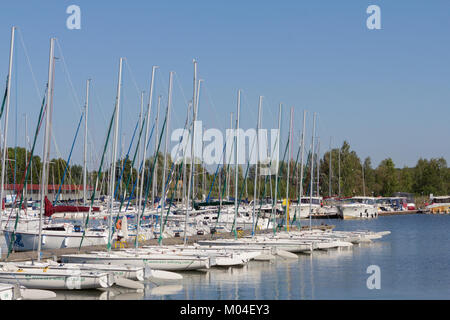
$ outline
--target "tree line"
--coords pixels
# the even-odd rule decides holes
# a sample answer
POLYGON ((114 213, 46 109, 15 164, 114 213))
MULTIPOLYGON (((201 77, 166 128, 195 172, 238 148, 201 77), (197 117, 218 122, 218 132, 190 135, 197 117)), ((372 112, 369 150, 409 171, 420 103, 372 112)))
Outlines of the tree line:
MULTIPOLYGON (((304 196, 309 196, 311 167, 314 161, 313 195, 340 197, 349 197, 358 195, 375 196, 391 196, 396 192, 408 192, 417 196, 442 195, 450 195, 450 171, 444 158, 419 159, 414 167, 397 168, 391 158, 384 159, 376 168, 372 166, 371 158, 367 157, 362 161, 355 151, 351 149, 348 142, 344 141, 341 147, 329 150, 320 158, 310 153, 304 156, 304 168, 302 185, 300 181, 300 159, 294 156, 289 165, 289 199, 297 199, 301 186, 304 196)), ((227 197, 235 198, 235 172, 233 166, 207 169, 198 164, 195 171, 195 199, 204 200, 209 194, 211 198, 227 197)), ((66 160, 59 158, 50 160, 48 183, 59 185, 64 177, 64 184, 83 185, 83 166, 76 164, 68 166, 66 160)), ((22 184, 25 175, 26 161, 29 161, 31 154, 20 147, 8 148, 8 158, 5 183, 22 184)), ((136 184, 139 167, 136 161, 132 168, 130 159, 119 159, 116 164, 116 182, 120 179, 120 184, 117 188, 121 193, 129 196, 134 188, 134 196, 138 193, 139 188, 136 184)), ((242 199, 253 199, 254 189, 255 166, 240 165, 239 169, 238 196, 242 199)), ((171 191, 178 182, 176 197, 181 198, 182 186, 187 186, 187 181, 183 184, 181 164, 174 164, 168 154, 166 169, 166 180, 171 170, 174 174, 167 189, 170 197, 171 191)), ((275 191, 275 176, 257 176, 257 197, 273 198, 275 191)), ((277 190, 277 199, 286 198, 288 162, 280 156, 277 190)), ((40 156, 33 156, 27 183, 39 184, 42 170, 42 162, 40 156)), ((163 153, 158 153, 157 162, 157 172, 153 174, 153 179, 157 178, 156 190, 157 196, 161 196, 164 161, 163 153)), ((110 169, 107 165, 103 170, 102 177, 97 188, 99 193, 108 194, 110 169)), ((144 174, 144 191, 153 171, 154 155, 146 160, 146 170, 144 174)), ((88 175, 88 185, 94 186, 98 172, 92 170, 88 175)), ((186 181, 190 175, 190 162, 186 166, 186 181)))

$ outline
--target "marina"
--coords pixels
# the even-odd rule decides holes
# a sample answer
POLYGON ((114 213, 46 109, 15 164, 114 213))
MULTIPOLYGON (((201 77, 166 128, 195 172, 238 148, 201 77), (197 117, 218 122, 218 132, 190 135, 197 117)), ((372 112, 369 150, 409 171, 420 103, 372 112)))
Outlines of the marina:
MULTIPOLYGON (((111 2, 111 18, 118 22, 106 35, 96 20, 84 30, 80 26, 80 5, 70 5, 66 12, 70 16, 62 33, 55 25, 34 27, 28 20, 6 16, 0 27, 0 70, 6 81, 0 87, 0 300, 332 300, 449 299, 450 191, 450 169, 447 165, 448 150, 431 135, 450 135, 446 124, 426 130, 422 120, 439 113, 432 125, 449 117, 432 108, 445 108, 446 96, 410 79, 429 79, 419 72, 419 76, 400 72, 402 80, 383 79, 385 73, 404 68, 402 56, 414 57, 417 50, 394 48, 380 31, 381 38, 371 37, 381 28, 367 19, 367 32, 351 36, 394 53, 393 66, 383 64, 353 40, 348 45, 335 33, 335 25, 329 25, 328 33, 314 24, 319 20, 290 15, 296 11, 263 2, 254 8, 242 3, 233 14, 236 29, 221 26, 229 6, 191 4, 178 12, 162 4, 141 2, 137 7, 111 2), (291 27, 282 30, 290 23, 302 30, 300 38, 291 27), (423 100, 431 104, 427 107, 415 105, 423 100), (261 15, 261 22, 249 13, 261 15), (129 11, 142 19, 130 18, 129 11)), ((293 8, 314 12, 316 4, 292 3, 293 8)), ((92 12, 82 16, 88 19, 99 12, 98 4, 82 4, 92 12)), ((446 57, 429 58, 442 68, 446 57)), ((42 4, 50 14, 56 8, 51 4, 42 4)), ((381 8, 371 5, 366 14, 381 8)), ((408 61, 408 65, 421 66, 415 61, 408 61)), ((346 26, 352 19, 341 21, 346 26)))

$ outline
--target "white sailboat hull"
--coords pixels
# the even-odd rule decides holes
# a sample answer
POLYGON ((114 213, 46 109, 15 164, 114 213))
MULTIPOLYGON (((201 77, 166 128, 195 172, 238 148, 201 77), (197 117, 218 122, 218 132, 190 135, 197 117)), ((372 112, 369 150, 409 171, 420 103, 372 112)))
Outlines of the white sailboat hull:
MULTIPOLYGON (((82 232, 66 232, 68 233, 61 232, 43 231, 41 239, 41 250, 79 247, 81 242, 82 236, 82 232)), ((16 251, 28 251, 37 250, 39 238, 39 234, 34 231, 15 231, 15 240, 12 248, 16 251)), ((107 236, 100 233, 98 234, 86 234, 82 242, 82 246, 103 245, 107 245, 107 236)), ((12 231, 4 230, 4 234, 6 242, 9 245, 12 233, 12 231)))
POLYGON ((26 288, 31 289, 64 290, 88 289, 105 288, 109 287, 111 284, 108 274, 104 273, 71 273, 65 271, 49 270, 42 269, 38 270, 28 269, 19 269, 15 271, 0 271, 0 282, 10 284, 18 284, 26 288))
POLYGON ((203 257, 198 257, 180 256, 160 254, 136 255, 127 255, 123 254, 119 255, 113 254, 109 255, 95 254, 81 254, 79 255, 63 255, 61 258, 63 262, 78 263, 96 263, 117 265, 118 264, 126 264, 143 267, 148 267, 155 270, 178 271, 182 271, 202 269, 210 267, 210 263, 209 258, 203 257))

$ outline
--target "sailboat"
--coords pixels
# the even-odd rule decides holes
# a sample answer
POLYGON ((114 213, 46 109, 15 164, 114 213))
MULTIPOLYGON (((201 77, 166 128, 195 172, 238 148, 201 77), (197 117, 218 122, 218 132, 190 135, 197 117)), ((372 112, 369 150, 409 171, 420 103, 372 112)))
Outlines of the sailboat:
MULTIPOLYGON (((41 197, 40 218, 38 228, 32 228, 28 230, 14 228, 12 227, 4 229, 4 235, 7 243, 11 244, 9 250, 24 251, 48 249, 54 249, 72 247, 78 247, 82 241, 83 235, 83 231, 80 226, 76 226, 69 223, 48 223, 42 226, 44 206, 45 206, 45 216, 51 216, 55 209, 45 195, 46 177, 48 177, 48 158, 50 146, 49 140, 49 136, 51 128, 51 114, 50 110, 52 106, 54 55, 54 43, 56 39, 52 38, 50 42, 50 52, 49 73, 47 95, 47 104, 46 121, 44 141, 44 168, 42 176, 42 186, 41 197)), ((107 243, 107 231, 103 228, 90 228, 85 231, 83 246, 94 245, 103 245, 107 243)))
POLYGON ((38 268, 19 267, 13 263, 0 263, 0 283, 19 284, 27 288, 34 289, 65 290, 107 288, 114 284, 114 279, 111 274, 95 271, 82 271, 78 269, 66 270, 50 269, 46 267, 38 268))

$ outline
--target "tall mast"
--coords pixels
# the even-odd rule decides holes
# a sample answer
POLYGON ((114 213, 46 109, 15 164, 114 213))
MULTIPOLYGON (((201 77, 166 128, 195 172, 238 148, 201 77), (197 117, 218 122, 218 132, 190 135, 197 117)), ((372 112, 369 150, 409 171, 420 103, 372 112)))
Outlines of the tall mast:
POLYGON ((318 198, 319 196, 319 185, 320 177, 319 173, 320 167, 320 137, 317 137, 317 144, 318 142, 317 149, 316 161, 317 161, 316 167, 317 171, 316 184, 316 194, 318 198))
MULTIPOLYGON (((166 183, 165 184, 166 176, 167 160, 168 144, 170 132, 170 109, 172 101, 172 95, 173 71, 171 71, 169 77, 169 84, 168 99, 166 115, 166 119, 167 126, 166 124, 165 143, 164 159, 163 168, 163 172, 162 189, 161 200, 160 229, 160 235, 159 239, 163 240, 162 239, 163 215, 165 209, 165 205, 166 183)), ((162 242, 160 240, 160 245, 162 242)))
MULTIPOLYGON (((186 239, 187 228, 188 220, 188 216, 189 198, 187 194, 187 171, 187 150, 189 138, 184 141, 183 159, 183 200, 185 204, 185 216, 184 237, 184 242, 186 239)), ((192 106, 192 102, 190 102, 188 106, 187 115, 187 122, 189 125, 189 119, 190 109, 192 106)), ((184 140, 184 136, 183 139, 184 140)))
POLYGON ((110 180, 110 202, 109 223, 108 227, 109 231, 108 242, 107 248, 109 252, 111 250, 112 232, 112 215, 114 199, 115 180, 116 172, 116 165, 117 149, 118 139, 119 117, 121 96, 122 74, 122 66, 124 58, 120 58, 119 69, 118 83, 117 90, 117 94, 115 106, 115 121, 114 140, 113 144, 111 165, 110 180))
POLYGON ((329 162, 329 197, 331 197, 332 193, 332 167, 331 163, 332 159, 332 149, 331 145, 332 137, 330 137, 330 145, 329 162))
POLYGON ((0 228, 2 223, 3 209, 4 182, 5 178, 6 159, 7 153, 7 147, 8 125, 8 120, 10 101, 11 82, 14 50, 15 31, 16 27, 13 25, 11 32, 10 52, 9 61, 9 66, 7 80, 7 93, 6 97, 5 120, 5 126, 3 140, 2 168, 1 173, 1 180, 0 203, 1 207, 0 222, 0 228))
POLYGON ((339 148, 338 151, 338 197, 342 196, 341 195, 341 188, 340 169, 340 165, 341 161, 340 158, 341 152, 341 148, 339 148))
POLYGON ((293 122, 293 115, 294 109, 295 108, 291 107, 290 119, 289 136, 289 152, 287 170, 287 178, 286 185, 287 183, 286 192, 286 220, 286 230, 289 231, 289 219, 288 215, 289 209, 289 188, 290 168, 290 163, 292 155, 292 130, 293 125, 292 120, 293 122))
POLYGON ((301 162, 300 177, 300 181, 299 200, 298 207, 300 210, 300 216, 301 214, 301 207, 303 192, 303 179, 304 169, 303 171, 304 165, 304 140, 305 136, 306 120, 306 110, 304 110, 303 115, 303 123, 301 141, 301 162))
MULTIPOLYGON (((201 163, 202 177, 202 201, 206 200, 206 169, 203 164, 203 155, 204 145, 204 141, 202 141, 202 159, 201 163)), ((204 127, 203 130, 203 134, 204 136, 205 129, 204 127)))
MULTIPOLYGON (((195 202, 194 194, 195 178, 194 174, 195 170, 194 150, 195 142, 195 131, 197 115, 197 84, 198 86, 197 79, 197 62, 194 58, 193 62, 194 66, 193 85, 193 97, 192 101, 193 111, 192 127, 191 140, 191 156, 190 160, 191 166, 190 165, 191 172, 188 181, 188 185, 187 198, 191 200, 191 191, 192 193, 192 211, 194 208, 194 200, 195 202)), ((184 245, 186 245, 187 239, 186 229, 184 235, 184 245)), ((186 205, 186 215, 188 215, 189 205, 186 205)), ((189 204, 189 202, 186 203, 189 204)))
POLYGON ((88 115, 89 93, 89 88, 91 79, 88 79, 86 83, 86 94, 85 115, 85 124, 84 145, 84 158, 83 165, 84 163, 83 174, 83 205, 86 205, 87 197, 86 189, 87 185, 87 146, 88 124, 88 115))
POLYGON ((258 112, 258 118, 256 134, 256 145, 257 153, 255 168, 254 190, 253 204, 252 233, 252 237, 255 233, 255 227, 256 229, 255 222, 256 209, 257 191, 257 182, 258 170, 259 152, 260 154, 259 145, 259 134, 261 123, 261 116, 262 100, 262 96, 259 97, 258 112))
MULTIPOLYGON (((226 184, 227 192, 227 199, 229 202, 230 190, 230 181, 231 177, 230 170, 227 170, 226 175, 226 180, 227 186, 226 184)), ((233 131, 233 113, 230 113, 230 129, 232 133, 233 131)), ((233 141, 229 141, 231 142, 231 146, 233 145, 233 141)), ((231 159, 230 160, 231 162, 231 159)))
POLYGON ((154 178, 152 184, 152 206, 153 206, 155 202, 155 198, 157 195, 158 168, 158 151, 157 153, 158 145, 158 134, 159 126, 158 128, 159 122, 160 107, 161 99, 161 95, 159 95, 158 98, 157 107, 155 130, 155 153, 156 161, 155 159, 154 178))
POLYGON ((312 140, 311 157, 310 182, 310 211, 309 215, 310 225, 310 231, 312 228, 311 220, 312 218, 312 201, 314 182, 313 184, 314 168, 314 145, 315 131, 316 117, 316 113, 314 113, 313 116, 313 123, 312 140))
MULTIPOLYGON (((142 91, 141 94, 140 108, 139 119, 139 128, 141 128, 142 130, 143 118, 143 111, 144 91, 142 91)), ((138 150, 138 169, 139 167, 141 162, 141 158, 143 151, 143 149, 139 149, 141 150, 138 150)), ((140 186, 140 172, 138 170, 137 176, 136 186, 140 186)), ((138 213, 140 210, 139 211, 141 204, 138 198, 137 208, 138 206, 138 213)), ((145 144, 146 144, 145 140, 144 143, 145 144)))
POLYGON ((43 168, 41 176, 41 198, 40 213, 39 226, 38 249, 38 253, 37 260, 40 261, 41 257, 42 222, 43 213, 44 207, 44 198, 48 187, 46 183, 48 173, 46 167, 48 170, 47 162, 49 161, 48 157, 50 146, 48 145, 50 140, 48 138, 50 131, 51 115, 50 111, 52 91, 53 85, 54 63, 54 44, 55 38, 51 38, 50 41, 49 67, 48 74, 47 95, 46 118, 46 123, 44 140, 43 147, 43 168))
MULTIPOLYGON (((141 174, 140 183, 138 211, 137 222, 138 220, 137 226, 137 230, 136 237, 140 236, 139 235, 140 229, 140 222, 139 224, 140 219, 142 200, 143 184, 144 180, 145 168, 147 148, 147 142, 149 134, 150 120, 150 116, 152 105, 152 99, 153 95, 154 83, 155 72, 158 67, 153 65, 152 70, 149 99, 147 110, 146 118, 146 131, 144 143, 143 161, 143 165, 141 174)), ((136 241, 136 248, 138 245, 138 241, 136 241)))
POLYGON ((282 109, 282 105, 280 102, 279 107, 278 127, 277 142, 276 141, 277 145, 276 151, 277 149, 276 160, 276 169, 275 186, 274 203, 272 209, 272 213, 274 218, 273 225, 273 231, 275 234, 276 228, 276 210, 277 202, 278 182, 278 176, 279 160, 280 140, 281 119, 282 109))
POLYGON ((235 134, 236 139, 235 150, 235 211, 234 222, 233 226, 235 234, 236 236, 236 220, 238 212, 238 188, 239 166, 239 130, 240 108, 240 100, 241 92, 242 91, 238 90, 237 109, 236 129, 235 134))
MULTIPOLYGON (((27 126, 28 128, 27 119, 27 114, 24 114, 25 118, 25 165, 29 164, 28 163, 27 147, 28 145, 28 136, 27 131, 28 133, 27 126)), ((26 208, 27 210, 27 189, 25 186, 24 191, 24 196, 26 208)), ((25 183, 26 185, 26 180, 25 183)))
POLYGON ((363 196, 365 196, 365 184, 364 169, 364 163, 362 163, 362 174, 363 190, 363 196))
POLYGON ((197 80, 197 72, 198 64, 196 60, 194 58, 193 64, 194 62, 194 81, 193 104, 193 128, 191 152, 191 161, 192 165, 191 168, 192 190, 192 207, 194 207, 195 193, 195 158, 195 143, 196 131, 197 109, 197 95, 199 82, 197 80))

